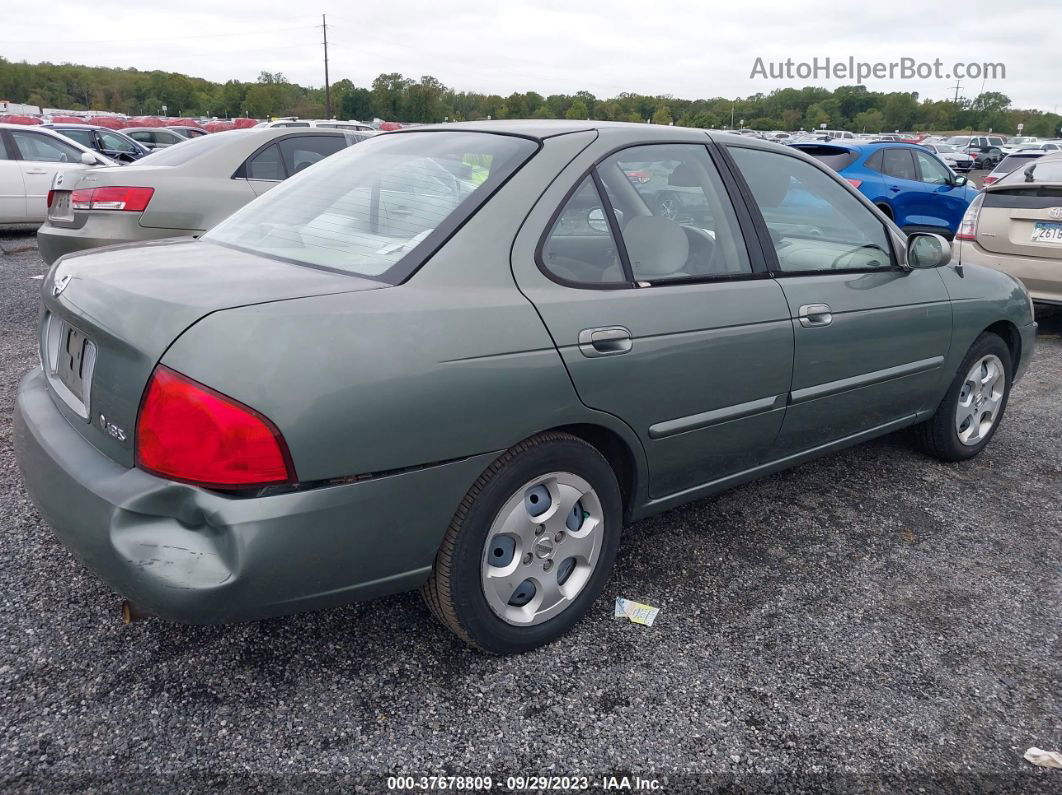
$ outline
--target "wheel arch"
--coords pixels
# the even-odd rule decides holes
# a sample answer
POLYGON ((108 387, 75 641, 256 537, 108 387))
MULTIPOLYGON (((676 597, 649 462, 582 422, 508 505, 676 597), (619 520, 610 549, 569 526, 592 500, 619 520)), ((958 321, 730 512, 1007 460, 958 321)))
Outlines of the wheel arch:
POLYGON ((548 430, 566 433, 581 439, 595 448, 606 458, 616 475, 621 491, 625 521, 629 519, 638 501, 639 489, 643 477, 639 459, 630 443, 617 432, 602 425, 590 423, 578 423, 555 427, 548 430))
POLYGON ((895 221, 895 217, 891 207, 887 202, 883 201, 879 201, 875 203, 875 204, 889 219, 895 221))
POLYGON ((992 333, 1002 338, 1007 346, 1011 356, 1012 373, 1018 369, 1021 359, 1022 348, 1021 335, 1017 327, 1010 320, 1000 320, 987 327, 982 333, 992 333))

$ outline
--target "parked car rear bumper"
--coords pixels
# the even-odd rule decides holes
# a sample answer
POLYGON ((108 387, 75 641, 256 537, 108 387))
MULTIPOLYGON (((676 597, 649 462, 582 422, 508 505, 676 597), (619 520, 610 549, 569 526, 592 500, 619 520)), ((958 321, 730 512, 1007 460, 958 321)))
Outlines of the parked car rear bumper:
POLYGON ((322 608, 415 588, 427 578, 449 519, 471 484, 496 456, 490 453, 392 475, 262 497, 238 498, 158 478, 139 469, 120 466, 87 442, 57 409, 41 369, 36 367, 19 384, 14 421, 16 457, 31 498, 68 548, 108 585, 146 611, 167 619, 191 623, 226 623, 322 608))
POLYGON ((1062 304, 1062 258, 1043 258, 991 252, 972 241, 961 241, 959 253, 962 264, 976 264, 1007 273, 1022 281, 1028 290, 1034 301, 1053 304, 1062 304))
POLYGON ((139 225, 140 213, 99 212, 86 214, 80 227, 59 226, 47 220, 37 231, 38 249, 43 260, 50 265, 63 255, 112 245, 202 234, 203 230, 185 229, 171 229, 147 227, 139 225))

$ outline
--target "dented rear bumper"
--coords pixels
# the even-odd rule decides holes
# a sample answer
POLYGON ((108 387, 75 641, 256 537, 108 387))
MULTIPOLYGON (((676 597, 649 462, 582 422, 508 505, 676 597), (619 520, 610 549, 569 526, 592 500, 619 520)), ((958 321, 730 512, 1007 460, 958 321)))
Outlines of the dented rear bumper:
POLYGON ((237 498, 166 480, 120 465, 97 450, 73 429, 55 405, 39 367, 20 383, 15 412, 15 453, 31 498, 66 546, 114 590, 159 617, 189 623, 225 623, 317 609, 415 588, 426 579, 449 520, 469 487, 494 457, 492 453, 360 482, 256 498, 237 498))

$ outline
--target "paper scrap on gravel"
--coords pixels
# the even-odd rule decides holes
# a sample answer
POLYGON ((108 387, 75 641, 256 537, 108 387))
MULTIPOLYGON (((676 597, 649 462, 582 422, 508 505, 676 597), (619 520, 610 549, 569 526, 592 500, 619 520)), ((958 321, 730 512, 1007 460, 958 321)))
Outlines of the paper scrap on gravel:
POLYGON ((632 601, 618 596, 615 603, 614 618, 627 618, 630 622, 648 626, 652 626, 659 611, 659 608, 632 601))
POLYGON ((1050 768, 1062 768, 1062 753, 1042 750, 1036 747, 1031 747, 1024 753, 1024 759, 1038 766, 1050 768))

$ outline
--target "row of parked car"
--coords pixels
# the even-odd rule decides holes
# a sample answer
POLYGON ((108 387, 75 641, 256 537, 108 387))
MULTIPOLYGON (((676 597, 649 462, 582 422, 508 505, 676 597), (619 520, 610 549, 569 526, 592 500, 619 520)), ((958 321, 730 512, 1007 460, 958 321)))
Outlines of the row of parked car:
MULTIPOLYGON (((48 264, 67 253, 105 245, 200 234, 281 181, 325 157, 376 133, 370 129, 342 128, 304 120, 280 119, 250 129, 199 136, 193 128, 145 128, 146 133, 172 133, 178 141, 159 141, 151 151, 123 168, 84 168, 88 165, 114 165, 104 152, 114 150, 119 132, 89 126, 55 125, 48 127, 0 126, 0 177, 10 185, 22 180, 24 196, 20 198, 17 184, 0 197, 0 218, 6 221, 44 221, 38 233, 40 253, 48 264)), ((928 232, 953 240, 979 190, 946 159, 948 144, 889 141, 869 142, 844 137, 825 141, 798 142, 790 145, 831 167, 907 233, 928 232)), ((650 199, 660 215, 680 221, 697 219, 701 210, 687 192, 676 186, 662 186, 650 199)), ((1054 151, 1027 143, 1003 158, 983 181, 989 187, 1015 171, 1027 171, 1030 164, 1054 151)), ((642 185, 652 180, 651 173, 635 170, 627 176, 642 185)), ((994 141, 965 140, 969 146, 994 145, 994 141)), ((145 145, 131 138, 128 145, 145 145)))

